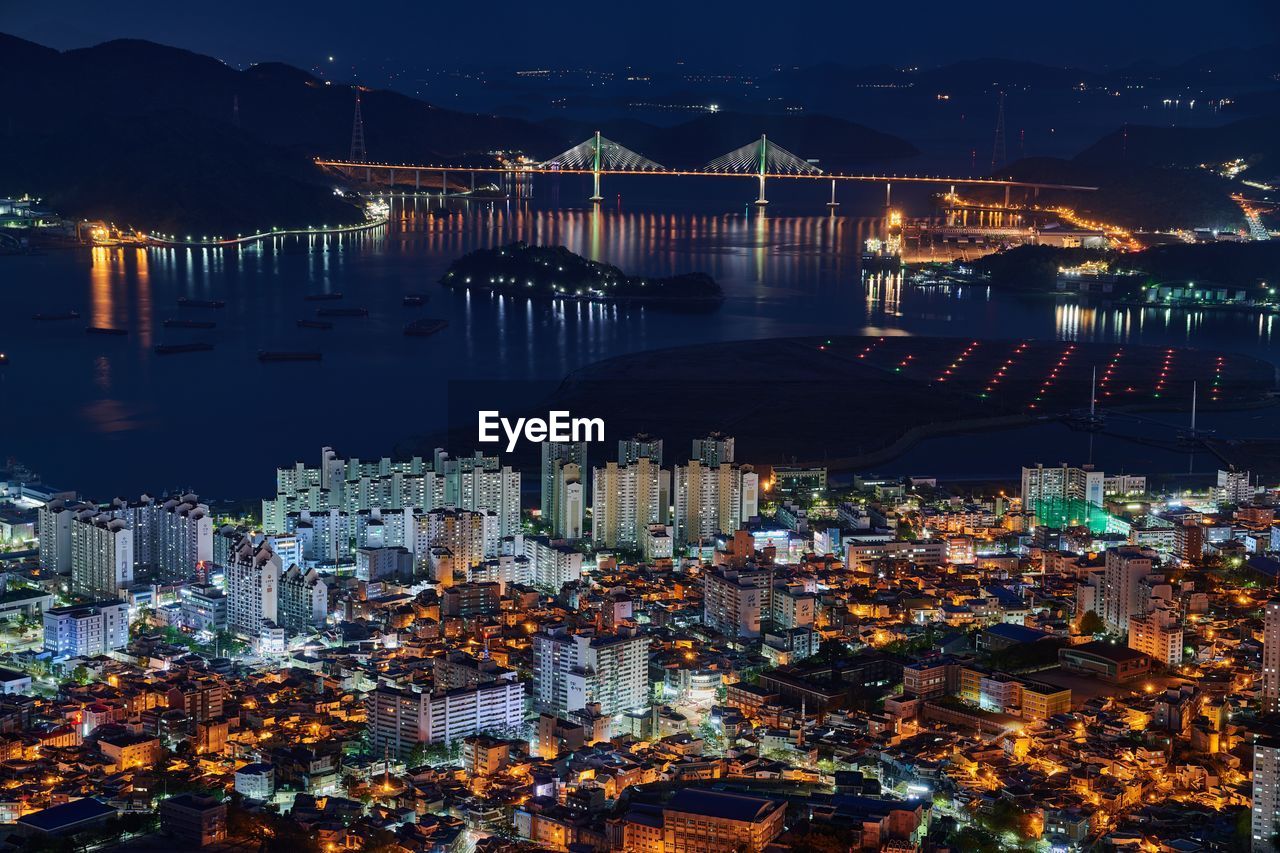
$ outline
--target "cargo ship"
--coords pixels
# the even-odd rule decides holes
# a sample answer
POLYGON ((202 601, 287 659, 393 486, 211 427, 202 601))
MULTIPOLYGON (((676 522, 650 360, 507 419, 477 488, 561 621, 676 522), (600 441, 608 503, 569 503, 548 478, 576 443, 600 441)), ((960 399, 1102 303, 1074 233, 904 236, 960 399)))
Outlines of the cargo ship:
POLYGON ((86 333, 90 334, 107 335, 124 336, 129 334, 127 329, 111 327, 91 326, 85 328, 86 333))
POLYGON ((189 342, 191 343, 171 344, 158 344, 153 348, 156 354, 163 355, 184 353, 205 351, 209 351, 213 349, 213 344, 206 342, 189 342))
POLYGON ((404 334, 409 336, 426 337, 434 334, 442 330, 448 326, 448 320, 432 318, 422 318, 411 322, 405 325, 404 330, 404 334))
POLYGON ((323 358, 321 352, 258 351, 258 361, 265 362, 310 361, 319 361, 323 358))
POLYGON ((33 319, 37 321, 46 322, 79 319, 81 315, 78 311, 73 310, 59 313, 37 313, 32 315, 33 319))
POLYGON ((226 303, 221 300, 211 300, 193 299, 186 297, 178 297, 177 304, 182 307, 197 308, 223 308, 226 303))

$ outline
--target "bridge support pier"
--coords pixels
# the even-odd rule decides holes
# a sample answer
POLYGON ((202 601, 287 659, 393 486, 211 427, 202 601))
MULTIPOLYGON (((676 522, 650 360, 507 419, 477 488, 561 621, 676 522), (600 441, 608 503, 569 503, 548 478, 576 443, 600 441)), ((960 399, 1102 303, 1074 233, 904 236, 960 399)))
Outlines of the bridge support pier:
POLYGON ((476 176, 474 171, 470 171, 470 188, 472 193, 474 193, 476 186, 476 176))
POLYGON ((759 188, 758 197, 754 202, 755 205, 762 207, 768 204, 768 201, 765 194, 765 176, 762 172, 758 177, 759 188))
POLYGON ((603 199, 601 192, 601 175, 599 169, 593 170, 593 193, 589 200, 591 203, 598 205, 602 203, 603 199))
POLYGON ((414 169, 414 181, 415 191, 420 191, 420 170, 414 169))
POLYGON ((395 187, 395 172, 394 168, 388 168, 389 182, 389 190, 395 187))
POLYGON ((836 179, 832 177, 831 184, 831 194, 830 201, 826 204, 832 211, 839 206, 839 202, 836 201, 836 179))
POLYGON ((441 173, 442 178, 442 182, 440 194, 441 198, 444 198, 447 194, 447 170, 442 170, 441 173))
POLYGON ((372 183, 372 170, 370 167, 366 167, 366 183, 372 183))
POLYGON ((1010 185, 1006 184, 1004 188, 1004 205, 1007 209, 1010 203, 1010 185))

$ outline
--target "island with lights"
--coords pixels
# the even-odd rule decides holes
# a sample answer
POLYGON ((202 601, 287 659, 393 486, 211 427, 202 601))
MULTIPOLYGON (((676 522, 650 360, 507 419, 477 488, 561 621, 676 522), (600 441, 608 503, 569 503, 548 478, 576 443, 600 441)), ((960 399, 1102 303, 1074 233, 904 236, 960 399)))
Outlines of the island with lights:
POLYGON ((664 277, 629 276, 614 266, 585 258, 562 246, 532 246, 522 241, 495 248, 475 250, 454 261, 442 277, 441 284, 454 289, 484 291, 505 295, 583 301, 649 305, 678 308, 715 308, 723 301, 723 293, 717 282, 705 273, 694 272, 664 277))

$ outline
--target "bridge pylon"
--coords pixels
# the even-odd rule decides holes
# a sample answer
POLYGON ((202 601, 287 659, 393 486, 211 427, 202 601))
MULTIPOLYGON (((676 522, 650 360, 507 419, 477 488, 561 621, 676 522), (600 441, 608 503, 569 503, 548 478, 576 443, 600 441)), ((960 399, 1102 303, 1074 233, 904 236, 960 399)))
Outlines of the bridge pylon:
POLYGON ((594 204, 601 204, 603 200, 601 192, 601 133, 597 130, 594 135, 593 142, 593 158, 592 162, 593 184, 593 194, 589 200, 594 204))
POLYGON ((759 192, 758 197, 754 203, 757 206, 764 206, 769 204, 765 194, 765 186, 768 160, 767 151, 767 142, 766 135, 762 134, 760 138, 759 147, 758 170, 759 192))

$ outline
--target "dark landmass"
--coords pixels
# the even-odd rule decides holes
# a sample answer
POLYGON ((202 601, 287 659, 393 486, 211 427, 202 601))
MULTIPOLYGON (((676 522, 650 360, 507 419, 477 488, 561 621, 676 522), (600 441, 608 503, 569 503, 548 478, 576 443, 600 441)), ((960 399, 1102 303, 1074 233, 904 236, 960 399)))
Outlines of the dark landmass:
MULTIPOLYGON (((525 412, 542 416, 549 410, 567 410, 577 416, 604 418, 607 443, 639 431, 660 435, 674 448, 687 448, 690 439, 716 429, 736 436, 741 460, 758 463, 811 462, 845 470, 864 470, 898 456, 920 440, 935 435, 1021 426, 1088 406, 1092 370, 1099 368, 1098 401, 1103 408, 1183 410, 1189 408, 1193 382, 1199 382, 1200 411, 1265 403, 1275 386, 1275 367, 1251 357, 1228 353, 1218 373, 1218 352, 1178 348, 1163 384, 1159 386, 1166 348, 1111 344, 954 338, 849 336, 829 338, 808 337, 706 344, 643 352, 601 361, 570 374, 541 406, 525 412)), ((403 453, 424 453, 437 446, 470 446, 476 438, 474 411, 451 434, 425 437, 398 449, 403 453)), ((513 463, 532 471, 538 464, 538 445, 522 442, 512 456, 513 463)), ((502 409, 503 401, 487 391, 482 406, 502 409)))
POLYGON ((1249 169, 1262 173, 1267 177, 1280 175, 1280 111, 1265 115, 1254 116, 1216 127, 1207 128, 1130 125, 1105 137, 1078 155, 1075 160, 1083 165, 1125 163, 1146 168, 1196 168, 1203 164, 1215 165, 1241 158, 1249 165, 1249 169))
POLYGON ((669 168, 700 168, 711 160, 766 135, 769 140, 803 158, 815 160, 823 170, 837 171, 870 162, 909 157, 919 153, 916 148, 901 138, 841 119, 823 115, 777 116, 717 112, 671 127, 657 127, 643 122, 622 120, 606 123, 598 127, 579 122, 549 121, 549 126, 558 128, 565 138, 580 142, 598 129, 606 136, 669 168))
POLYGON ((496 248, 475 250, 454 261, 439 282, 449 288, 479 290, 524 297, 532 296, 604 302, 696 307, 716 307, 724 299, 720 286, 706 273, 690 273, 663 278, 628 276, 615 266, 589 260, 561 246, 531 246, 523 241, 496 248))
POLYGON ((1193 281, 1200 285, 1255 289, 1263 282, 1280 283, 1280 241, 1222 242, 1209 243, 1176 243, 1152 247, 1138 252, 1123 253, 1105 250, 1025 245, 970 261, 966 265, 989 277, 993 284, 1007 289, 1043 292, 1054 290, 1059 268, 1073 266, 1089 261, 1107 260, 1111 271, 1118 273, 1137 273, 1133 286, 1193 281))
MULTIPOLYGON (((1209 227, 1232 231, 1244 225, 1243 213, 1229 195, 1239 187, 1206 169, 1187 167, 1160 167, 1129 162, 1121 158, 1112 161, 1046 158, 1028 158, 1011 164, 998 172, 998 176, 1024 181, 1099 187, 1095 192, 1054 191, 1052 203, 1066 205, 1087 217, 1133 229, 1158 230, 1209 227)), ((975 193, 990 200, 998 199, 995 191, 975 193)))

